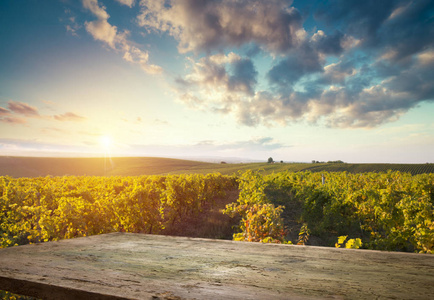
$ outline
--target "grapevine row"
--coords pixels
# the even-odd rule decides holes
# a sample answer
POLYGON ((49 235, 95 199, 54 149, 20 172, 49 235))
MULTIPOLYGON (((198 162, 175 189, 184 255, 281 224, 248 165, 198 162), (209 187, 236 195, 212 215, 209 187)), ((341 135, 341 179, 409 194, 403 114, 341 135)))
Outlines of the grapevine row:
POLYGON ((324 245, 334 246, 339 237, 345 236, 363 241, 363 248, 398 251, 434 252, 434 174, 414 175, 398 172, 353 174, 344 172, 327 173, 283 172, 264 176, 256 172, 248 171, 236 177, 217 174, 197 175, 118 177, 58 177, 20 178, 0 177, 0 246, 5 247, 22 244, 49 241, 119 231, 158 234, 182 234, 186 223, 196 219, 198 215, 213 208, 215 197, 222 197, 224 193, 239 193, 237 201, 227 206, 224 212, 232 217, 238 215, 241 220, 233 239, 249 241, 287 243, 291 241, 305 244, 310 236, 321 239, 324 245))
POLYGON ((216 197, 222 197, 226 192, 237 188, 233 178, 216 174, 206 175, 148 176, 132 177, 75 177, 71 176, 63 177, 20 178, 0 177, 0 246, 2 247, 78 237, 118 231, 127 232, 161 234, 172 234, 190 220, 205 210, 209 210, 213 207, 216 197))
POLYGON ((322 239, 326 245, 333 246, 341 235, 363 240, 363 248, 396 251, 414 251, 434 254, 434 174, 422 174, 413 176, 407 173, 389 171, 388 173, 375 173, 353 174, 343 172, 329 173, 325 172, 321 173, 300 172, 296 173, 286 172, 263 176, 257 173, 245 173, 241 178, 241 193, 238 203, 228 207, 229 214, 236 211, 243 217, 240 226, 241 232, 233 236, 238 239, 263 241, 266 237, 261 230, 269 231, 272 241, 283 242, 287 239, 288 230, 294 230, 297 226, 287 227, 282 231, 282 220, 287 225, 292 222, 298 224, 298 229, 302 228, 299 241, 304 241, 309 234, 322 239), (265 227, 266 221, 256 221, 267 219, 267 215, 272 218, 274 226, 271 230, 265 227), (252 212, 252 206, 274 205, 267 210, 256 210, 252 212), (251 236, 251 231, 262 233, 258 239, 251 236), (255 228, 250 228, 254 224, 255 228))

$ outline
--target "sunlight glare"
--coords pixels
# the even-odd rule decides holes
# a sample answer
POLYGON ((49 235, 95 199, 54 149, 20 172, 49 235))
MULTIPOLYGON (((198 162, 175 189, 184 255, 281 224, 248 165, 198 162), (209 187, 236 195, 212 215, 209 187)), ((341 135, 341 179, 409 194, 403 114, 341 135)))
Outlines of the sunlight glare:
POLYGON ((113 142, 112 139, 109 135, 105 135, 101 136, 99 141, 101 146, 107 151, 108 150, 109 150, 113 142))

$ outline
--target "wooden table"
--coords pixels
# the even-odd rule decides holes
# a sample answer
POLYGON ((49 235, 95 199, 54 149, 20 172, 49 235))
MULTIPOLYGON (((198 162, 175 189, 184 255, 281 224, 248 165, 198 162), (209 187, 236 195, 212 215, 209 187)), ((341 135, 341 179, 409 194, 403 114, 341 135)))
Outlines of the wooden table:
POLYGON ((0 289, 45 299, 274 299, 369 299, 384 298, 407 299, 433 299, 434 291, 434 255, 331 248, 253 243, 137 234, 115 233, 81 238, 0 249, 0 289))

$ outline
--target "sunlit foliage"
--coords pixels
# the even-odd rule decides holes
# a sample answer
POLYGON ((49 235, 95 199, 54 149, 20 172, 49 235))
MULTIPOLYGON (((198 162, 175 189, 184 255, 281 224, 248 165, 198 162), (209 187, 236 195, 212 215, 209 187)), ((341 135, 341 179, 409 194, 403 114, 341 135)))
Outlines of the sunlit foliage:
POLYGON ((194 216, 213 205, 215 197, 222 196, 227 190, 236 189, 236 182, 232 177, 215 174, 206 175, 188 175, 121 177, 94 177, 88 176, 76 177, 72 176, 56 177, 20 178, 0 177, 0 246, 4 247, 78 237, 113 232, 126 232, 164 234, 194 216))

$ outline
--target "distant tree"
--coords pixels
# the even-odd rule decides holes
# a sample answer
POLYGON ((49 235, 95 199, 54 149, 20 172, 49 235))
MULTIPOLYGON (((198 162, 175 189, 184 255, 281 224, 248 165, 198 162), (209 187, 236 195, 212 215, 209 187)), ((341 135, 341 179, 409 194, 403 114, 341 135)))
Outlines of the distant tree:
POLYGON ((268 163, 273 163, 274 161, 272 157, 269 157, 268 159, 268 163))
POLYGON ((335 161, 329 161, 326 163, 345 163, 341 160, 337 160, 335 161))
POLYGON ((280 163, 283 163, 283 160, 281 160, 280 163))
POLYGON ((312 160, 313 165, 315 163, 317 162, 314 160, 312 160))

